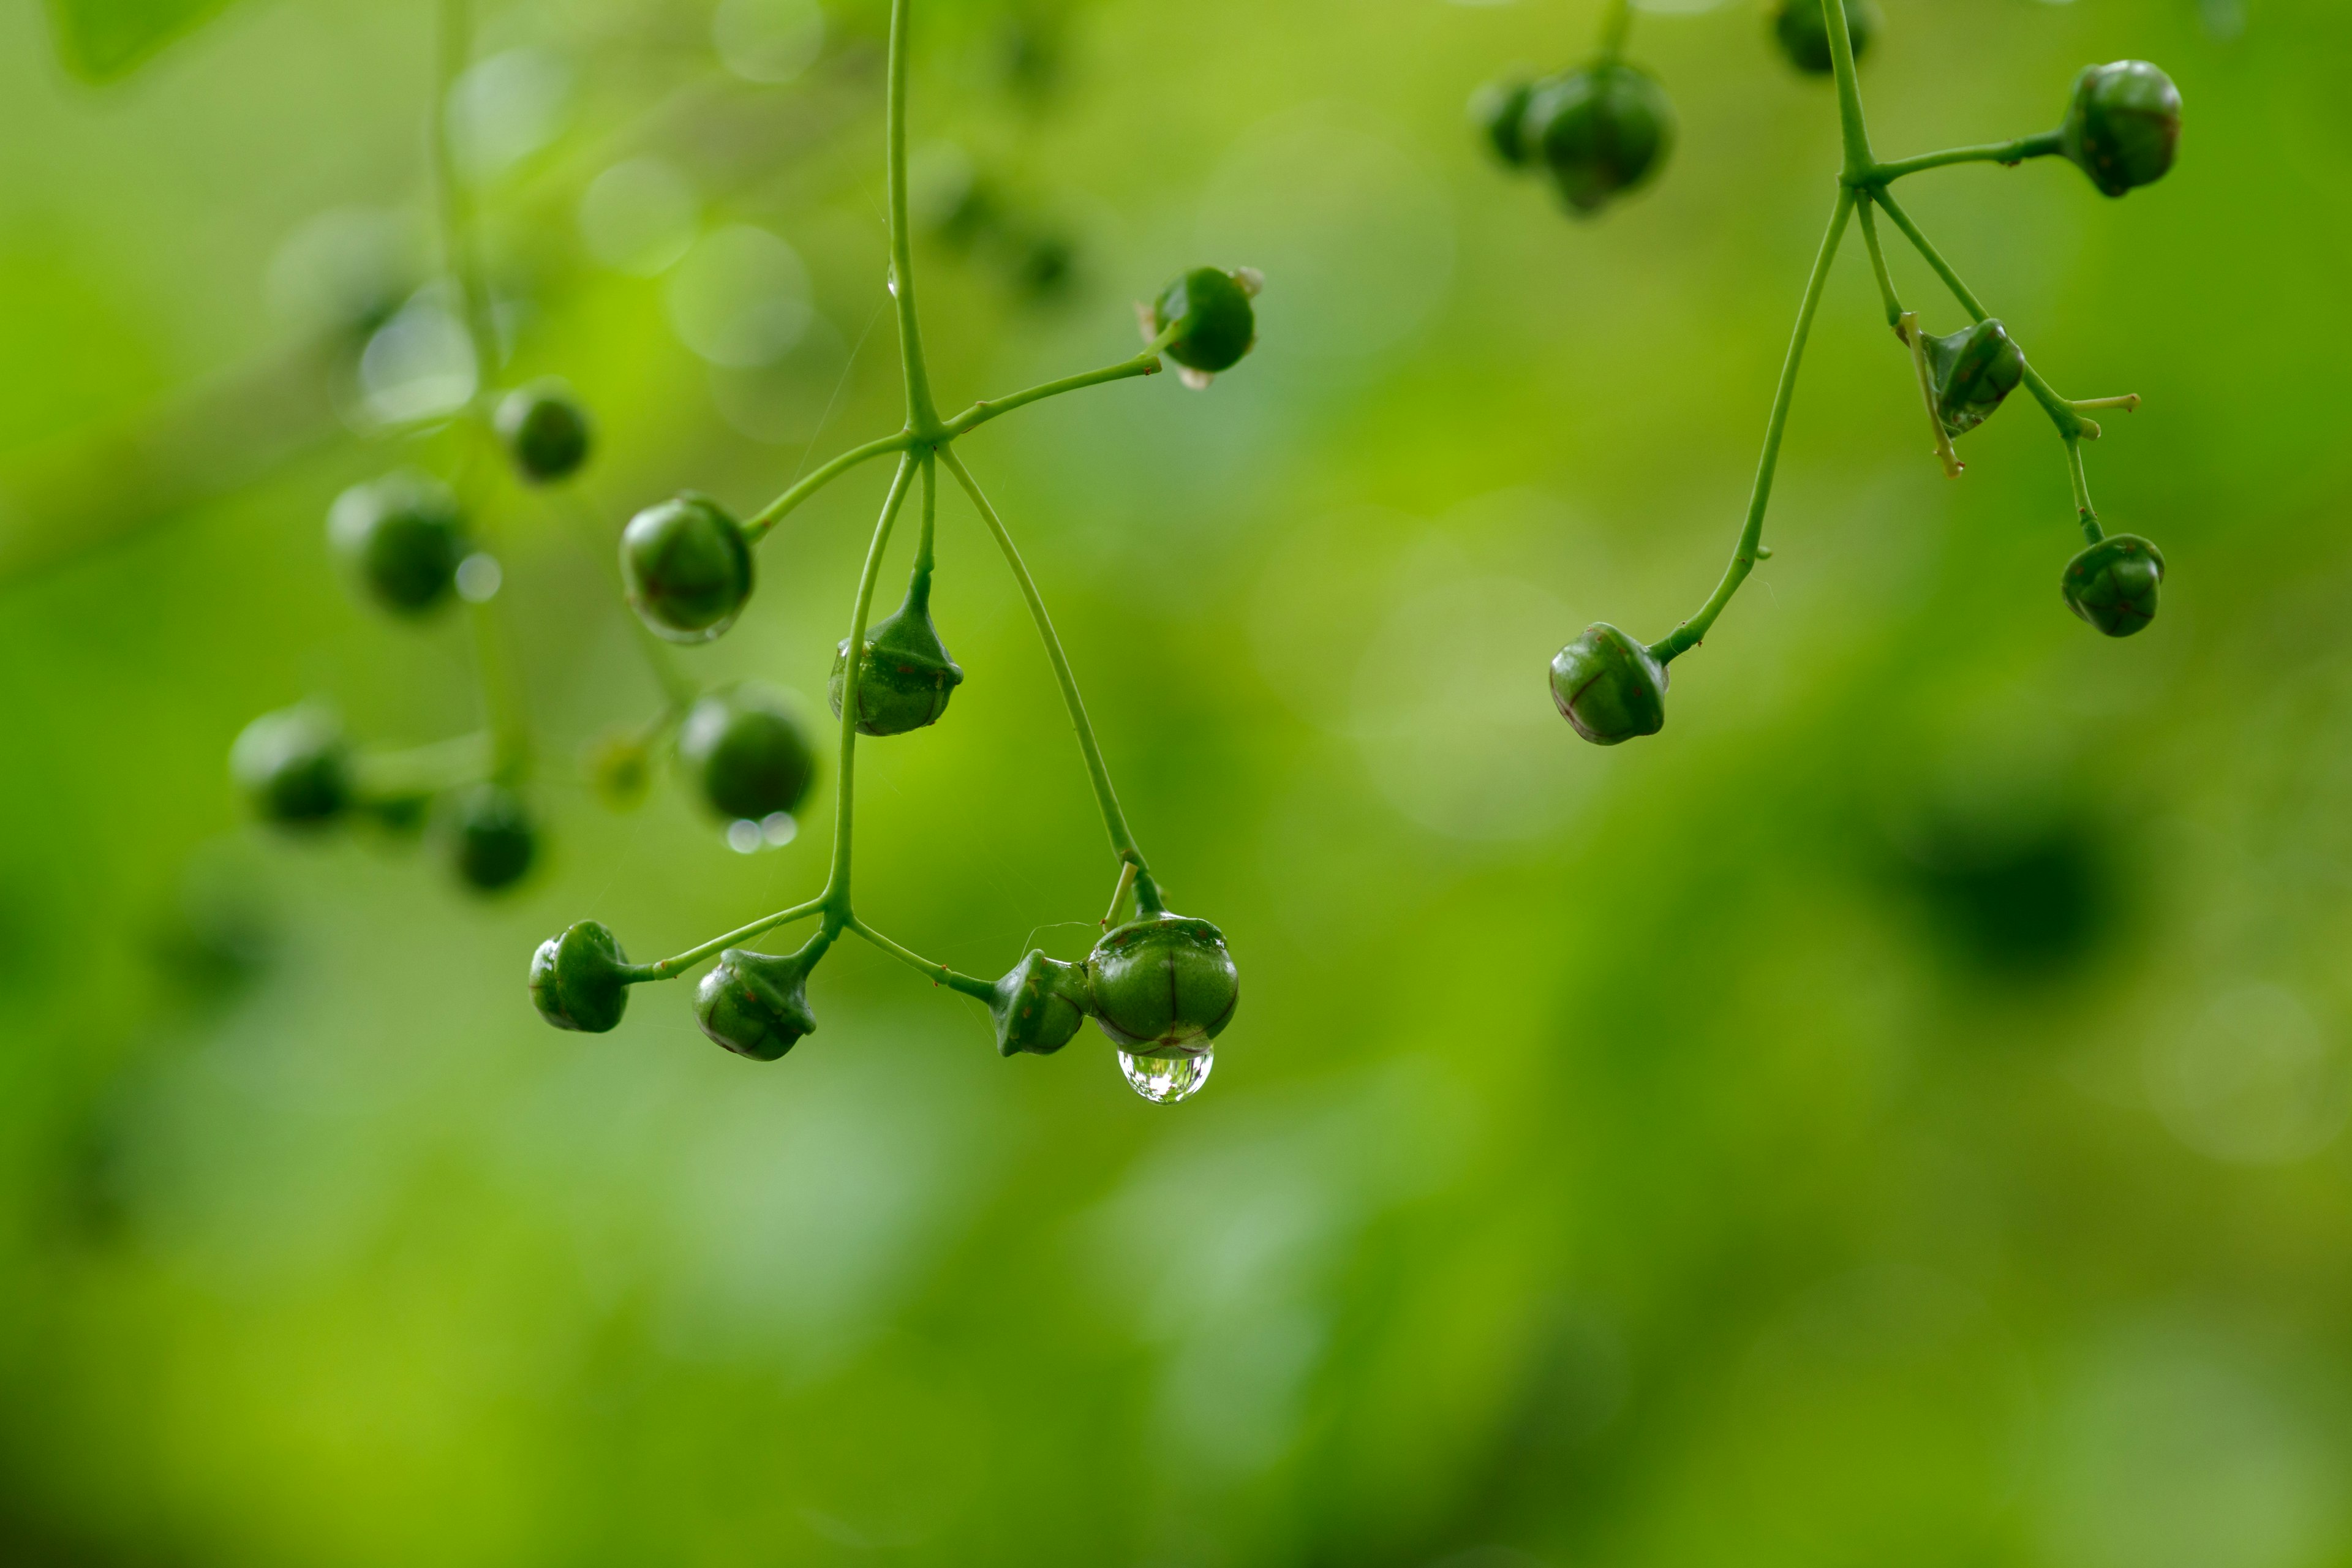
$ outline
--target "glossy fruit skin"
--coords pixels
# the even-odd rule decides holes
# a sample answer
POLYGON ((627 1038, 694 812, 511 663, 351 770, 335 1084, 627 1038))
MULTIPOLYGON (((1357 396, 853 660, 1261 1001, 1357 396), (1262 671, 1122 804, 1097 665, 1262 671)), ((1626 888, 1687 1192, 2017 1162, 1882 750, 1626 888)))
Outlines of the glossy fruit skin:
POLYGON ((2146 61, 2127 60, 2084 68, 2077 78, 2060 136, 2062 153, 2084 170, 2099 190, 2113 198, 2163 177, 2174 163, 2181 121, 2181 100, 2177 89, 2164 71, 2146 61))
POLYGON ((1207 921, 1162 913, 1146 916, 1114 929, 1097 942, 1085 963, 1092 1013, 1103 1032, 1131 1056, 1200 1055, 1229 1024, 1238 1005, 1238 972, 1219 929, 1207 921))
POLYGON ((2157 612, 2159 588, 2166 569, 2161 552, 2148 540, 2133 534, 2112 534, 2083 550, 2067 564, 2062 578, 2062 594, 2069 607, 2080 617, 2108 637, 2120 637, 2135 635, 2151 623, 2157 612))
POLYGON ((621 566, 627 600, 650 629, 665 639, 687 645, 718 637, 731 626, 753 590, 755 575, 752 552, 740 525, 713 500, 692 491, 637 512, 625 529, 620 546, 621 566))
POLYGON ((353 804, 354 792, 350 745, 338 722, 323 710, 304 706, 268 713, 252 721, 236 738, 231 751, 231 773, 255 815, 264 821, 289 827, 320 827, 344 815, 353 804))
POLYGON ((398 616, 416 618, 436 610, 452 597, 457 566, 470 550, 462 512, 454 492, 439 480, 415 470, 402 469, 347 489, 332 502, 327 528, 333 551, 349 563, 365 594, 382 607, 398 616))
POLYGON ((1612 199, 1638 188, 1664 166, 1674 143, 1676 121, 1673 107, 1657 80, 1638 68, 1620 63, 1602 63, 1537 83, 1528 99, 1522 132, 1524 142, 1542 158, 1568 205, 1580 215, 1596 212, 1612 199))
MULTIPOLYGON (((857 732, 872 737, 904 733, 936 722, 946 710, 954 689, 965 677, 949 654, 929 616, 929 579, 919 574, 900 608, 870 627, 859 668, 857 732)), ((842 716, 849 644, 846 638, 839 644, 828 687, 828 704, 836 719, 842 716)))
POLYGON ((482 783, 460 790, 448 801, 447 845, 452 865, 461 881, 474 890, 489 893, 505 890, 522 879, 537 859, 537 833, 527 806, 516 792, 499 784, 482 783))
MULTIPOLYGON (((1830 75, 1834 69, 1826 9, 1822 0, 1781 0, 1771 17, 1771 33, 1783 54, 1800 71, 1811 75, 1830 75)), ((1844 0, 1844 12, 1853 56, 1858 62, 1865 53, 1880 24, 1880 15, 1869 0, 1844 0)))
POLYGON ((755 683, 744 683, 706 695, 693 705, 680 726, 677 746, 678 763, 705 805, 723 820, 761 819, 775 813, 792 813, 804 801, 816 775, 817 757, 800 721, 779 692, 755 683))
POLYGON ((1034 949, 997 983, 990 1005, 1000 1054, 1007 1058, 1017 1053, 1049 1055, 1064 1047, 1078 1031, 1092 1006, 1086 965, 1058 962, 1034 949))
POLYGON ((817 1026, 804 995, 805 979, 814 961, 803 954, 772 955, 730 948, 698 984, 694 1005, 698 1024, 709 1038, 736 1054, 762 1061, 778 1059, 817 1026))
POLYGON ((1524 168, 1533 161, 1534 153, 1524 134, 1526 110, 1535 84, 1522 80, 1498 80, 1483 85, 1471 98, 1468 112, 1484 142, 1500 162, 1511 168, 1524 168))
POLYGON ((1191 269, 1167 283, 1151 308, 1155 332, 1164 332, 1173 324, 1179 330, 1164 352, 1180 365, 1206 374, 1223 372, 1239 362, 1254 347, 1255 330, 1252 289, 1241 273, 1203 267, 1191 269))
POLYGON ((1549 683, 1556 705, 1582 738, 1598 744, 1613 745, 1633 738, 1656 733, 1664 727, 1667 669, 1643 645, 1612 625, 1595 623, 1560 649, 1550 664, 1549 683))
POLYGON ((540 381, 509 393, 499 405, 494 420, 496 430, 519 472, 531 483, 549 483, 570 477, 584 465, 593 446, 593 428, 585 410, 559 381, 540 381))
POLYGON ((628 998, 627 959, 613 932, 601 922, 583 920, 541 943, 530 960, 529 987, 533 1003, 549 1024, 562 1029, 593 1033, 609 1032, 623 1019, 628 998))
POLYGON ((1925 346, 1937 400, 1937 413, 1948 434, 1957 437, 1980 426, 2021 382, 2026 363, 2022 353, 1998 319, 1988 318, 1948 337, 1927 337, 1925 346))

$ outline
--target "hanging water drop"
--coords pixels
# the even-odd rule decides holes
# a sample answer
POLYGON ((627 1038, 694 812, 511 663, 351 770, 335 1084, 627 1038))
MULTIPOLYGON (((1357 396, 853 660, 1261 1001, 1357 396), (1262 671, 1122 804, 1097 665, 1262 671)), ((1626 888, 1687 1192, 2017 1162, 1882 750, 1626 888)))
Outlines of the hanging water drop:
POLYGON ((1118 1053, 1121 1069, 1131 1087, 1142 1097, 1156 1103, 1173 1103, 1189 1098, 1206 1083, 1213 1066, 1213 1053, 1206 1050, 1189 1056, 1136 1056, 1123 1051, 1118 1053))

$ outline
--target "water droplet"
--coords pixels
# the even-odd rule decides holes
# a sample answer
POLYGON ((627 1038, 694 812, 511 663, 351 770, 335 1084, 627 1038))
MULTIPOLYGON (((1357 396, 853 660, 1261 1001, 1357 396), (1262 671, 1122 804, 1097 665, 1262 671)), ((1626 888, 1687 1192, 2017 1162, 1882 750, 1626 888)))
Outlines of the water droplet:
POLYGON ((1213 1052, 1204 1050, 1196 1056, 1139 1057, 1122 1051, 1118 1054, 1121 1069, 1132 1088, 1144 1098, 1157 1103, 1172 1103, 1191 1097, 1207 1082, 1213 1066, 1213 1052))
POLYGON ((726 839, 730 847, 740 854, 749 855, 760 850, 763 841, 761 826, 758 822, 746 819, 739 819, 729 824, 726 830, 726 839))
POLYGON ((502 584, 502 571, 497 560, 487 552, 476 552, 464 558, 456 569, 455 581, 458 595, 468 603, 486 603, 495 596, 502 584))
POLYGON ((894 265, 886 269, 886 289, 895 299, 898 292, 898 282, 894 265))
POLYGON ((787 813, 776 812, 761 819, 760 825, 763 837, 769 846, 780 847, 792 842, 796 835, 797 827, 795 819, 787 813))

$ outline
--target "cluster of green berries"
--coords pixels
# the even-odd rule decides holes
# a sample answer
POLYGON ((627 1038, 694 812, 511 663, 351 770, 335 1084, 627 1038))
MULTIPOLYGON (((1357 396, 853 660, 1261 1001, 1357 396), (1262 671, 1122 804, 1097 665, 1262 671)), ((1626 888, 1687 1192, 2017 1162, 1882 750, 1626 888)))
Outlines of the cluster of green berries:
POLYGON ((1660 172, 1673 148, 1677 119, 1662 85, 1649 72, 1615 59, 1605 59, 1539 79, 1491 82, 1472 101, 1472 115, 1494 153, 1511 169, 1540 169, 1549 174, 1568 208, 1579 215, 1593 215, 1613 199, 1637 189, 1660 172))
MULTIPOLYGON (((497 892, 521 881, 539 857, 540 837, 526 801, 508 779, 476 778, 437 790, 373 783, 365 760, 331 711, 306 705, 263 715, 247 727, 231 748, 231 774, 256 817, 284 828, 317 831, 357 816, 404 833, 434 822, 451 868, 463 885, 479 891, 497 892)), ((424 623, 469 590, 468 569, 474 560, 492 564, 478 547, 458 497, 439 479, 405 468, 349 488, 330 507, 327 530, 331 547, 360 597, 401 620, 424 623)), ((518 474, 529 483, 564 479, 586 461, 593 438, 587 416, 562 386, 549 381, 517 389, 499 401, 492 423, 518 474)), ((495 584, 495 569, 481 575, 495 584)))
MULTIPOLYGON (((1135 1057, 1172 1058, 1203 1055, 1231 1021, 1238 1006, 1238 973, 1220 930, 1206 921, 1156 911, 1118 926, 1103 936, 1084 962, 1065 963, 1034 949, 994 984, 989 1002, 1000 1054, 1052 1054, 1064 1048, 1089 1017, 1121 1051, 1135 1057)), ((706 1036, 730 1051, 758 1060, 776 1060, 817 1027, 804 988, 829 940, 819 936, 793 954, 770 954, 727 948, 697 986, 693 1009, 706 1036)), ((650 968, 633 967, 609 927, 586 920, 541 943, 530 963, 530 993, 541 1016, 555 1027, 593 1033, 608 1032, 623 1020, 630 984, 662 977, 650 968)))

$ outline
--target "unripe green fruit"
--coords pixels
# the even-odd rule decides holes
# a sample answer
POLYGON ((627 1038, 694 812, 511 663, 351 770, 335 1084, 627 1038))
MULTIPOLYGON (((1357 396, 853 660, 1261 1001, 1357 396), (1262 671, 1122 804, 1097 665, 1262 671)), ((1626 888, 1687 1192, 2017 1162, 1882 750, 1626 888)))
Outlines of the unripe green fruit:
POLYGON ((694 1005, 698 1022, 709 1039, 740 1055, 763 1061, 779 1058, 817 1026, 804 996, 805 980, 815 961, 805 954, 772 955, 730 948, 698 985, 694 1005))
POLYGON ((351 750, 339 723, 324 710, 305 706, 264 714, 250 722, 232 743, 231 772, 257 817, 286 826, 318 826, 342 816, 353 802, 351 750))
POLYGON ((495 418, 496 430, 520 473, 530 482, 546 483, 570 477, 585 463, 592 443, 592 428, 586 412, 560 382, 541 381, 511 392, 499 403, 495 418))
POLYGON ((2150 624, 2158 609, 2158 591, 2166 568, 2161 553, 2148 540, 2130 533, 2107 536, 2081 552, 2067 565, 2062 578, 2062 595, 2074 613, 2109 637, 2131 637, 2150 624))
POLYGON ((1558 708, 1584 740, 1606 745, 1656 732, 1663 728, 1668 671, 1643 646, 1612 625, 1595 623, 1560 650, 1550 663, 1549 685, 1558 708))
POLYGON ((345 489, 331 506, 328 527, 331 546, 351 566, 364 592, 383 608, 402 616, 420 616, 445 603, 454 589, 457 568, 469 550, 462 512, 455 495, 439 479, 404 468, 345 489))
MULTIPOLYGON (((1822 0, 1780 0, 1770 19, 1773 36, 1783 53, 1798 69, 1808 74, 1825 75, 1834 71, 1827 11, 1822 0)), ((1881 20, 1870 0, 1843 0, 1853 55, 1858 62, 1866 51, 1881 20)))
POLYGON ((1988 318, 1948 337, 1927 337, 1925 346, 1937 395, 1937 414, 1948 432, 1956 437, 1980 426, 2021 382, 2026 364, 2022 353, 1998 319, 1988 318))
POLYGON ((529 985, 532 1001, 545 1020, 558 1028, 590 1033, 608 1032, 623 1019, 628 998, 627 960, 612 931, 601 922, 586 920, 543 942, 535 952, 530 964, 529 985))
POLYGON ((447 845, 452 865, 460 879, 472 889, 487 893, 504 890, 520 881, 530 870, 537 856, 537 835, 528 809, 517 792, 500 784, 486 783, 468 786, 453 796, 448 805, 447 845))
POLYGON ((1159 912, 1120 926, 1100 938, 1085 963, 1092 1012, 1103 1032, 1131 1056, 1199 1055, 1231 1022, 1238 1002, 1238 973, 1219 929, 1207 921, 1159 912))
POLYGON ((1019 1052, 1045 1055, 1060 1050, 1076 1034, 1092 1006, 1086 966, 1052 960, 1040 950, 1033 950, 996 984, 990 1005, 1001 1055, 1007 1057, 1019 1052))
MULTIPOLYGON (((858 732, 874 737, 899 734, 934 723, 943 713, 964 674, 949 655, 929 615, 929 579, 919 572, 900 608, 869 629, 858 673, 858 732)), ((829 706, 836 719, 842 716, 849 644, 846 638, 839 644, 828 687, 829 706)))
POLYGON ((723 819, 761 819, 776 813, 791 813, 804 800, 816 773, 816 757, 800 721, 779 692, 748 682, 704 696, 690 709, 679 730, 676 754, 699 797, 723 819))
POLYGON ((1491 152, 1505 164, 1514 168, 1526 167, 1535 156, 1523 132, 1526 111, 1534 83, 1522 80, 1497 80, 1480 87, 1470 100, 1469 116, 1491 152))
POLYGON ((1181 366, 1204 374, 1223 372, 1237 363, 1255 346, 1255 326, 1252 297, 1257 290, 1256 274, 1243 268, 1229 272, 1204 266, 1189 270, 1168 283, 1151 308, 1154 334, 1178 329, 1164 352, 1181 366))
POLYGON ((1660 84, 1645 72, 1623 64, 1605 62, 1537 83, 1528 99, 1521 133, 1528 146, 1541 156, 1567 204, 1578 213, 1593 213, 1615 196, 1636 189, 1662 167, 1673 147, 1675 114, 1660 84))
POLYGON ((638 512, 625 529, 619 551, 627 600, 652 631, 673 643, 698 643, 716 638, 730 627, 752 593, 754 579, 753 555, 740 525, 714 500, 691 491, 638 512))
POLYGON ((2126 60, 2085 68, 2077 77, 2066 117, 2060 130, 2061 148, 2065 156, 2081 167, 2105 195, 2119 197, 2131 189, 2155 182, 2169 170, 2174 161, 2181 121, 2181 100, 2176 87, 2163 71, 2146 61, 2126 60))

